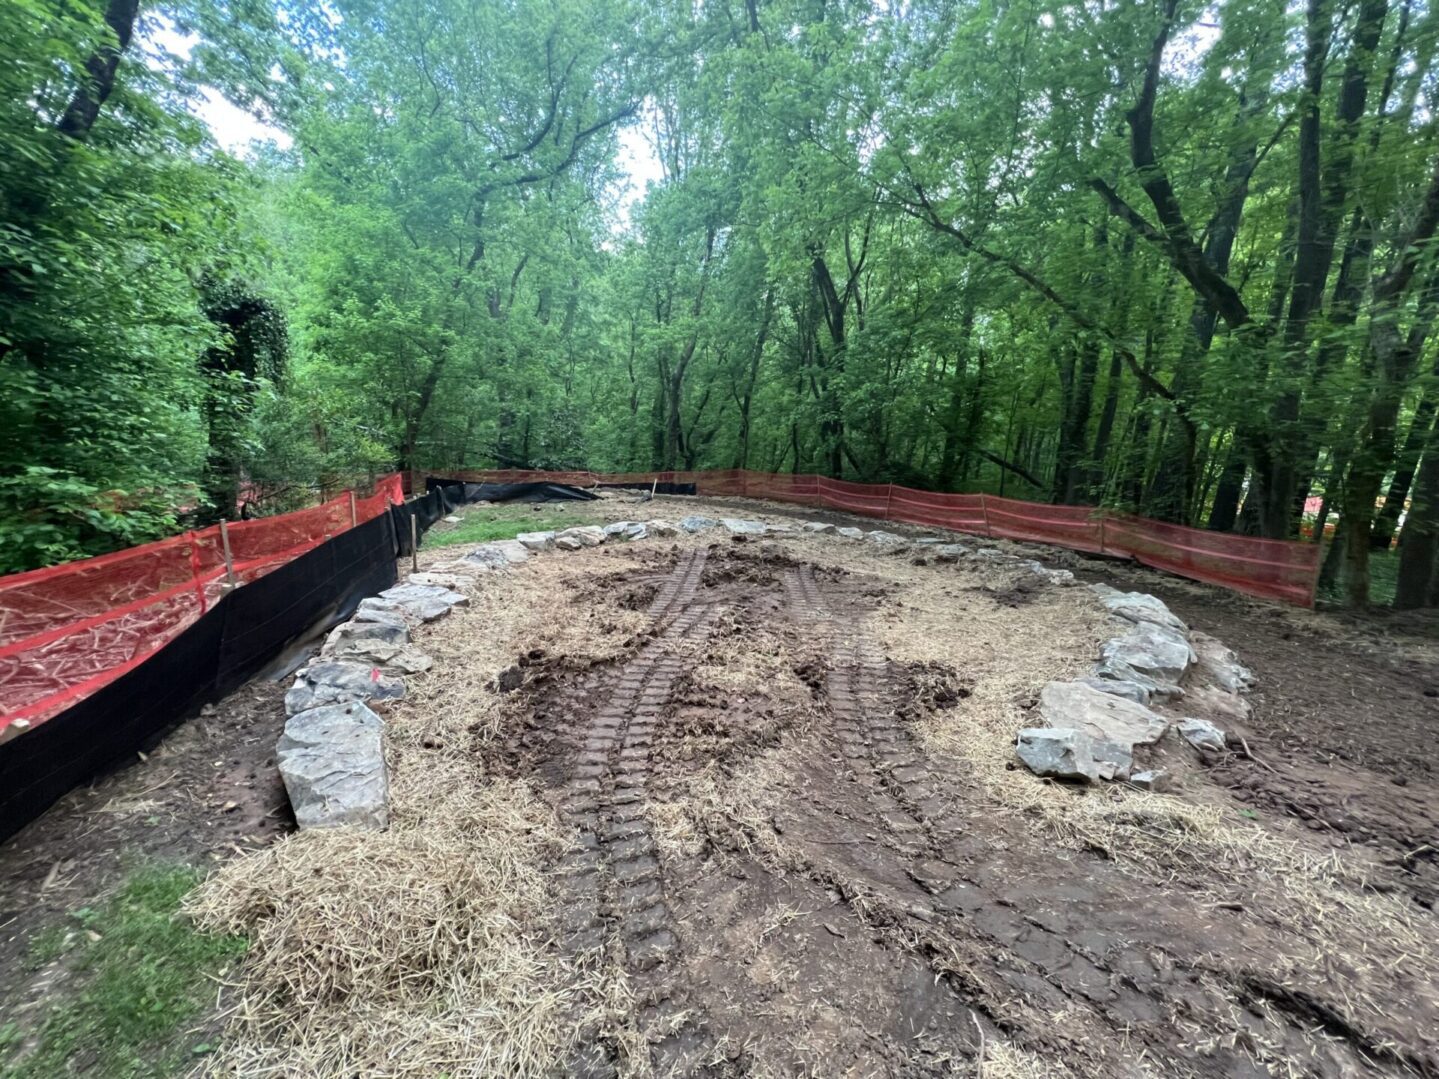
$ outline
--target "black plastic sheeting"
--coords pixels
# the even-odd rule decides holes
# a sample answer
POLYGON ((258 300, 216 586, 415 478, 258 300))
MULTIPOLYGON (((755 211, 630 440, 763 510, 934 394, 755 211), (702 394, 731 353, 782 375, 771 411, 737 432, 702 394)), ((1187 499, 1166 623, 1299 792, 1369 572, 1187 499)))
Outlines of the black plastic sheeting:
POLYGON ((135 668, 26 733, 0 746, 0 842, 8 839, 74 787, 91 781, 156 743, 167 731, 254 677, 292 642, 315 629, 350 616, 362 599, 394 585, 401 535, 408 551, 410 515, 422 529, 447 512, 443 496, 431 493, 333 538, 262 577, 222 597, 207 613, 135 668))
POLYGON ((411 519, 415 519, 415 535, 422 535, 429 528, 464 502, 463 492, 452 486, 428 486, 426 495, 392 507, 390 512, 394 522, 398 555, 403 557, 411 554, 411 519))
POLYGON ((482 501, 495 502, 529 502, 595 500, 598 496, 589 491, 571 485, 547 482, 477 483, 433 477, 426 477, 427 492, 445 491, 450 498, 458 498, 467 503, 482 501))

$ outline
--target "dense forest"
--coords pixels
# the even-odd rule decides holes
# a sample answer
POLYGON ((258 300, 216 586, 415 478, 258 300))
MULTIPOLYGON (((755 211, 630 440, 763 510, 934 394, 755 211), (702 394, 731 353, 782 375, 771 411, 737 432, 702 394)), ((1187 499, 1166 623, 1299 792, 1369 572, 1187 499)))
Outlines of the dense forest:
POLYGON ((151 6, 141 0, 0 0, 0 569, 11 571, 141 542, 196 520, 289 508, 327 486, 395 467, 752 468, 1106 506, 1213 529, 1326 542, 1325 583, 1352 604, 1430 605, 1439 587, 1439 261, 1439 141, 1435 113, 1438 12, 1427 0, 919 0, 898 4, 860 0, 613 0, 334 0, 300 8, 264 0, 207 0, 151 6), (277 138, 236 154, 221 149, 196 106, 219 97, 264 120, 277 138))

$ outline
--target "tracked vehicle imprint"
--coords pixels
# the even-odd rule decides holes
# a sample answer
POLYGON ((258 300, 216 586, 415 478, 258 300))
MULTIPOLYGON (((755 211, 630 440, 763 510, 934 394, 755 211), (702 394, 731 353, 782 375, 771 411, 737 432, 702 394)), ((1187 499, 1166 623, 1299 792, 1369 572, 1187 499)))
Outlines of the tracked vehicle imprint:
MULTIPOLYGON (((655 1046, 657 1056, 705 1046, 708 1040, 695 1018, 669 1022, 686 1011, 662 970, 680 947, 665 898, 661 866, 645 807, 655 729, 688 663, 686 653, 709 638, 720 608, 693 601, 707 556, 703 548, 687 555, 663 584, 647 612, 656 621, 657 635, 631 660, 594 687, 603 702, 592 711, 559 806, 562 816, 575 831, 575 841, 559 866, 566 897, 561 919, 565 950, 582 963, 595 958, 616 942, 621 964, 642 998, 651 1020, 679 1027, 655 1046)), ((581 1037, 580 1058, 571 1063, 575 1074, 601 1076, 615 1073, 608 1050, 588 1037, 581 1037)))

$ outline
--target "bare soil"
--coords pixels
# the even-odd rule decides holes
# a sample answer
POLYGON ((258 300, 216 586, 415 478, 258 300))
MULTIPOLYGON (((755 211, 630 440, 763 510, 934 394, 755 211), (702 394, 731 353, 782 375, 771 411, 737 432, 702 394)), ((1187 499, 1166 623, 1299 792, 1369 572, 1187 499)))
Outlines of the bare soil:
MULTIPOLYGON (((570 1068, 577 1074, 947 1075, 969 1073, 989 1055, 989 1074, 1434 1074, 1439 1065, 1439 1004, 1432 991, 1366 962, 1349 968, 1345 949, 1369 954, 1375 944, 1326 930, 1326 968, 1305 978, 1293 961, 1314 947, 1285 892, 1245 894, 1244 881, 1191 860, 1184 868, 1119 862, 1107 849, 1067 849, 1019 813, 1002 813, 958 762, 931 754, 915 723, 928 714, 962 726, 969 689, 966 671, 896 663, 863 628, 885 607, 886 582, 828 570, 748 544, 689 549, 650 595, 651 637, 625 658, 593 666, 572 655, 533 665, 511 706, 510 736, 478 747, 500 771, 534 778, 575 840, 554 870, 560 900, 561 946, 578 961, 618 962, 635 990, 634 1020, 650 1058, 636 1061, 633 1045, 601 1029, 588 1031, 570 1068), (743 691, 706 684, 703 659, 729 639, 763 650, 743 691), (786 692, 786 676, 806 687, 804 700, 786 692)), ((1413 845, 1435 803, 1425 783, 1406 788, 1313 746, 1294 707, 1276 734, 1250 730, 1254 760, 1218 761, 1201 779, 1238 792, 1242 808, 1310 820, 1346 788, 1370 795, 1343 836, 1314 835, 1328 849, 1372 842, 1382 859, 1413 845)), ((1260 717, 1305 677, 1272 664, 1275 653, 1302 663, 1300 649, 1255 648, 1257 632, 1187 599, 1176 609, 1239 647, 1266 685, 1260 717)), ((1412 870, 1422 853, 1372 887, 1405 888, 1428 926, 1429 887, 1412 870)), ((1373 738, 1373 753, 1399 754, 1399 738, 1373 738)), ((1298 697, 1323 700, 1339 673, 1298 697)), ((1011 588, 993 590, 992 603, 1015 606, 1011 588)), ((633 592, 612 580, 620 603, 633 605, 633 592)), ((1324 808, 1330 829, 1352 819, 1324 808)))
MULTIPOLYGON (((562 838, 541 866, 550 900, 529 929, 570 973, 574 1036, 550 1063, 550 1074, 593 1076, 1439 1076, 1438 799, 1432 743, 1439 720, 1439 668, 1431 643, 1388 621, 1349 621, 1255 603, 1148 571, 1035 548, 1025 552, 1094 580, 1156 593, 1193 626, 1233 647, 1258 676, 1252 719, 1232 722, 1251 752, 1201 760, 1170 747, 1175 794, 1055 787, 1016 769, 1006 742, 1045 681, 1082 670, 1101 621, 1080 614, 1088 592, 916 558, 871 556, 826 536, 739 543, 707 536, 550 556, 527 601, 565 632, 514 632, 475 616, 428 628, 449 692, 480 716, 461 737, 419 709, 445 708, 444 693, 422 689, 387 718, 401 747, 398 826, 428 811, 403 800, 429 758, 476 782, 521 785, 548 807, 562 838), (460 670, 461 634, 497 634, 470 666, 460 670)), ((271 844, 292 827, 272 761, 283 687, 257 682, 174 734, 149 758, 67 799, 0 852, 0 1014, 22 1014, 56 991, 53 972, 25 970, 35 935, 111 888, 127 866, 147 857, 214 864, 271 844)), ((642 510, 596 507, 595 516, 796 515, 792 508, 660 498, 642 510)))

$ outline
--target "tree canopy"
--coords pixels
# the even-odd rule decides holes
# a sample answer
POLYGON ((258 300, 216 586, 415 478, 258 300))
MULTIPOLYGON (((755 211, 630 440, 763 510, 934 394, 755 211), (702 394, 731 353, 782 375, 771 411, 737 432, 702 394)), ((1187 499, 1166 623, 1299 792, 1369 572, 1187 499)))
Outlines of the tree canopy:
POLYGON ((257 491, 262 511, 381 468, 582 467, 598 470, 746 467, 1115 507, 1189 525, 1326 542, 1325 583, 1353 604, 1431 605, 1439 588, 1439 344, 1431 335, 1439 293, 1439 134, 1435 127, 1437 9, 1427 0, 1080 0, 708 0, 695 4, 534 0, 332 0, 326 3, 3 0, 0 202, 0 570, 103 551, 175 529, 183 518, 232 516, 257 491), (223 96, 286 133, 288 143, 227 154, 195 114, 203 95, 223 96))

